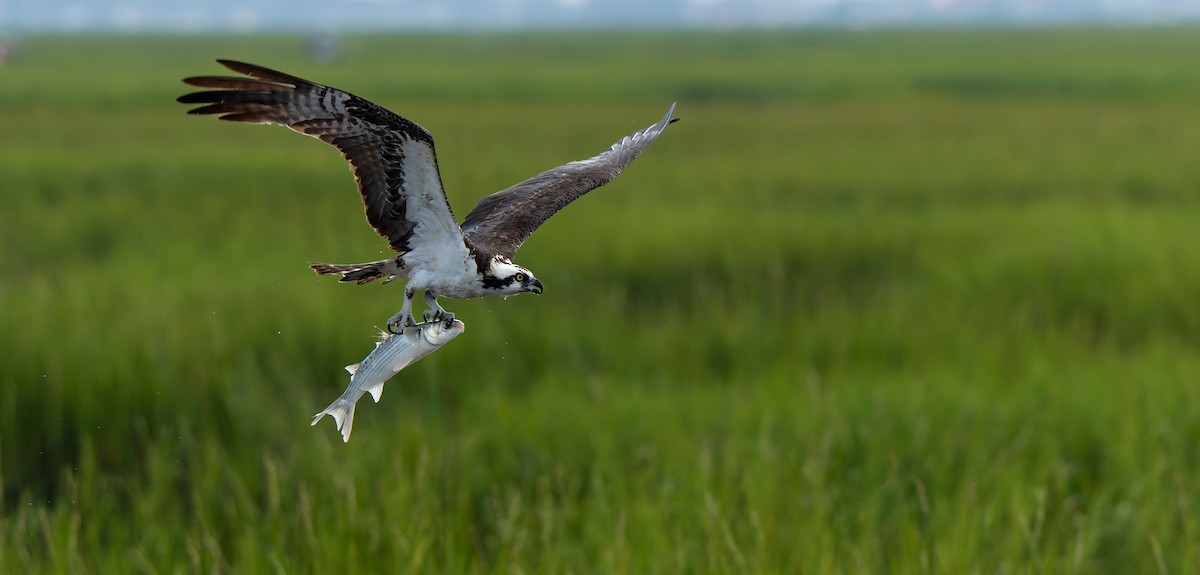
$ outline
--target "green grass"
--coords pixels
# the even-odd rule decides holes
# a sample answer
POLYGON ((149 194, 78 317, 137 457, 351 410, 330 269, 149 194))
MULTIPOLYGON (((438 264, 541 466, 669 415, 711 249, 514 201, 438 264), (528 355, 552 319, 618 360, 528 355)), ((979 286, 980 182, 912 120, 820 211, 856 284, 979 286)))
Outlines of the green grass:
POLYGON ((1133 30, 697 33, 350 37, 343 61, 322 65, 304 59, 303 39, 288 37, 30 38, 26 59, 0 73, 0 572, 1027 573, 1184 573, 1200 571, 1200 150, 1200 38, 1194 29, 1133 30), (345 165, 333 150, 282 129, 224 124, 183 114, 181 76, 216 73, 215 57, 243 58, 348 89, 414 118, 435 133, 449 198, 461 218, 477 198, 551 166, 590 155, 653 121, 676 99, 681 119, 625 175, 551 219, 518 255, 546 284, 545 296, 449 302, 469 327, 463 338, 393 379, 381 404, 361 403, 353 441, 344 445, 330 423, 308 428, 309 417, 343 391, 346 365, 368 352, 373 332, 401 303, 399 286, 348 286, 312 275, 304 261, 369 261, 387 249, 366 225, 345 165))

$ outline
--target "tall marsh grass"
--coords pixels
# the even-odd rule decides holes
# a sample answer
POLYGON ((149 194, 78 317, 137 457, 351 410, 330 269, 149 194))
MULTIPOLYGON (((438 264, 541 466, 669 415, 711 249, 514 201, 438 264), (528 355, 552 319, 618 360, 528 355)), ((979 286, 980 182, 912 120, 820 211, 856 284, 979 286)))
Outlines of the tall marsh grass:
POLYGON ((0 572, 888 572, 1190 572, 1199 570, 1200 295, 1200 43, 1194 29, 1140 30, 408 35, 348 37, 344 59, 329 65, 306 61, 301 37, 29 38, 26 59, 0 71, 0 572), (620 178, 554 217, 517 258, 547 284, 545 296, 447 303, 469 326, 464 337, 390 381, 381 404, 362 404, 354 440, 345 446, 330 425, 306 424, 347 382, 340 366, 360 360, 402 296, 397 286, 346 286, 311 274, 304 261, 366 261, 386 250, 367 226, 345 165, 330 148, 280 129, 226 124, 184 115, 179 77, 218 72, 215 57, 244 59, 348 89, 413 118, 434 132, 450 201, 461 218, 477 198, 559 163, 588 156, 655 120, 676 99, 681 120, 620 178))

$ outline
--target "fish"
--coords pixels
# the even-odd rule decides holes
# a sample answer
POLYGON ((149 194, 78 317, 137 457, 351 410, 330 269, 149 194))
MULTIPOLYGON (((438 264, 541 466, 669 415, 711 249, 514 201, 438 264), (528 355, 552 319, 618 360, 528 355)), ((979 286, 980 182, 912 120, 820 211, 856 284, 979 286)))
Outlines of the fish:
POLYGON ((429 321, 405 328, 401 333, 393 334, 383 331, 375 348, 359 363, 349 365, 345 368, 351 375, 350 383, 343 394, 323 411, 315 415, 310 426, 314 426, 326 415, 332 416, 344 442, 348 442, 352 429, 356 403, 364 393, 370 393, 376 403, 380 400, 385 382, 404 368, 438 349, 465 331, 465 326, 462 321, 455 319, 447 323, 443 320, 429 321))

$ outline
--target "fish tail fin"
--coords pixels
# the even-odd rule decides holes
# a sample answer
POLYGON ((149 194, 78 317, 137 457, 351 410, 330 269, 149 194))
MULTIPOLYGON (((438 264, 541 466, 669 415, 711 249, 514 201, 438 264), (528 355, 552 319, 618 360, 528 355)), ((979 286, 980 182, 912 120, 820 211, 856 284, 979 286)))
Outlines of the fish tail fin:
POLYGON ((355 407, 355 403, 344 396, 338 398, 323 411, 315 415, 313 420, 309 426, 315 426, 325 415, 329 415, 334 418, 337 429, 341 431, 344 442, 348 442, 352 430, 355 407))

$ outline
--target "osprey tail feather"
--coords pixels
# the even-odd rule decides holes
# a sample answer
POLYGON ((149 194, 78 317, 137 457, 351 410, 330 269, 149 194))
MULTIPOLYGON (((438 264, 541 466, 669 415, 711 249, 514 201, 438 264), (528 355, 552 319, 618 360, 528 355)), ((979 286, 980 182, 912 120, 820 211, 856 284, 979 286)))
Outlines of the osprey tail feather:
POLYGON ((383 277, 383 284, 387 284, 399 277, 407 277, 408 271, 404 266, 400 256, 392 258, 369 263, 351 264, 332 264, 317 262, 309 262, 310 268, 319 275, 341 275, 340 282, 354 282, 361 285, 383 277))

